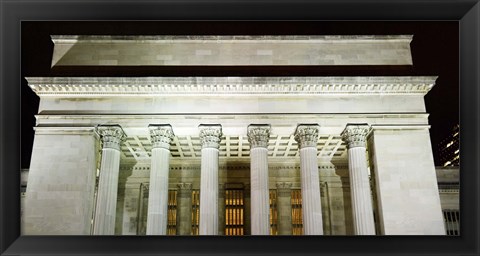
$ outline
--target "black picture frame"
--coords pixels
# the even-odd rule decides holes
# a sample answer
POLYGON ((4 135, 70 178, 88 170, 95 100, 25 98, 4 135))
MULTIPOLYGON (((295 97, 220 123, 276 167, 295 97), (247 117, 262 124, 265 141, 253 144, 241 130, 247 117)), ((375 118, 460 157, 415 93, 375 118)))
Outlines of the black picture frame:
POLYGON ((479 100, 480 5, 477 0, 394 1, 355 1, 351 0, 323 1, 266 0, 260 1, 222 1, 204 0, 166 1, 130 0, 110 1, 106 0, 88 1, 67 0, 59 1, 44 0, 32 1, 16 1, 0 0, 1 38, 0 53, 1 59, 0 80, 0 210, 0 254, 5 255, 193 255, 199 254, 278 255, 282 254, 369 255, 373 254, 402 255, 426 254, 433 255, 479 255, 479 212, 478 187, 480 183, 478 172, 479 139, 478 134, 479 100), (152 237, 120 236, 116 237, 70 236, 20 236, 19 204, 20 188, 20 100, 20 22, 24 20, 149 20, 355 20, 460 20, 460 94, 461 164, 462 168, 461 183, 461 237, 440 236, 330 237, 319 239, 315 237, 221 237, 152 237))

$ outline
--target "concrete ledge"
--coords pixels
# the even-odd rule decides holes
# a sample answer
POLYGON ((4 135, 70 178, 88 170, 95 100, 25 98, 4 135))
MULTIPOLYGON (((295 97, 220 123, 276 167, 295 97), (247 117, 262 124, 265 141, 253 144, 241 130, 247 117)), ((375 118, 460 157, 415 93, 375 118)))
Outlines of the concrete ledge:
POLYGON ((67 66, 71 65, 88 66, 135 66, 139 65, 156 66, 229 66, 248 65, 252 66, 321 65, 412 65, 412 60, 410 46, 412 35, 388 35, 320 36, 155 36, 91 36, 53 35, 54 50, 52 60, 52 66, 67 66))

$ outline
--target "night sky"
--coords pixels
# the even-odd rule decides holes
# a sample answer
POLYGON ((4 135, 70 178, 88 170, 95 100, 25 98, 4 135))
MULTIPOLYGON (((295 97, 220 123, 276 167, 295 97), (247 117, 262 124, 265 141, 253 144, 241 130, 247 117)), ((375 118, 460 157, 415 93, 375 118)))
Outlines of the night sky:
POLYGON ((21 51, 22 70, 21 127, 21 168, 28 168, 30 164, 35 122, 34 114, 38 111, 39 98, 29 88, 24 77, 35 76, 239 76, 402 76, 438 76, 435 87, 425 96, 427 113, 430 113, 429 120, 431 137, 435 163, 439 165, 436 147, 442 140, 450 134, 454 126, 459 123, 459 33, 457 21, 380 22, 376 21, 366 22, 307 22, 223 21, 219 22, 213 21, 192 22, 184 21, 155 22, 149 21, 129 22, 63 22, 42 22, 22 21, 21 51), (281 67, 265 66, 242 66, 210 67, 196 66, 182 67, 178 66, 84 67, 75 66, 50 68, 53 49, 53 44, 50 39, 50 35, 401 35, 399 34, 414 35, 411 45, 413 66, 285 66, 281 67))

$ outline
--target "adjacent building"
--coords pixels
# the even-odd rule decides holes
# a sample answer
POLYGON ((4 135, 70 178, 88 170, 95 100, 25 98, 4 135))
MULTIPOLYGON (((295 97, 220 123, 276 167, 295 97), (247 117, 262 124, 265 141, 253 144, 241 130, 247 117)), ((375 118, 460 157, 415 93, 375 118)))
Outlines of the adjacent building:
POLYGON ((460 155, 459 134, 460 128, 459 130, 459 125, 455 125, 450 134, 443 140, 439 144, 437 149, 440 159, 440 164, 445 167, 450 166, 460 166, 460 155))

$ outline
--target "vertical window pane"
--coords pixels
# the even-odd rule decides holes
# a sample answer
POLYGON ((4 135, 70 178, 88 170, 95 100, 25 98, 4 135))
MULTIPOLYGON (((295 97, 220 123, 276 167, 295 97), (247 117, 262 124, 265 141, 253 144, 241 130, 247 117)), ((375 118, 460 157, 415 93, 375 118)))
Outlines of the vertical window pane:
POLYGON ((242 189, 226 189, 225 192, 225 235, 244 235, 244 193, 242 189))
POLYGON ((297 189, 293 190, 292 188, 291 194, 292 214, 292 231, 293 235, 303 235, 303 224, 302 207, 302 203, 301 190, 297 189))
POLYGON ((277 235, 278 233, 278 228, 277 230, 278 225, 277 210, 277 197, 276 190, 270 190, 269 192, 270 212, 270 235, 277 235))
POLYGON ((192 190, 192 230, 191 234, 194 235, 199 235, 199 190, 192 190))

